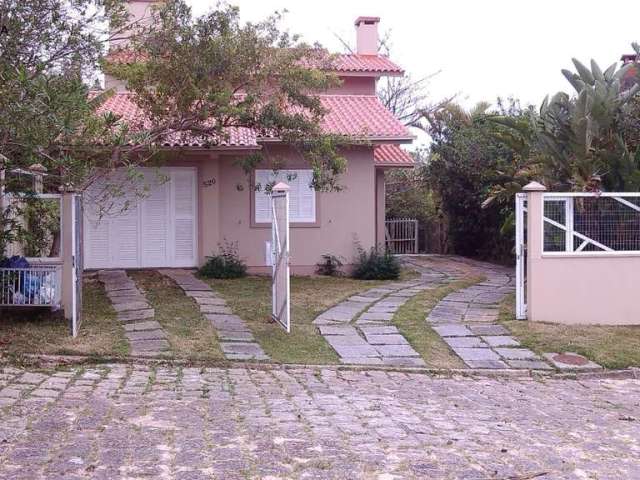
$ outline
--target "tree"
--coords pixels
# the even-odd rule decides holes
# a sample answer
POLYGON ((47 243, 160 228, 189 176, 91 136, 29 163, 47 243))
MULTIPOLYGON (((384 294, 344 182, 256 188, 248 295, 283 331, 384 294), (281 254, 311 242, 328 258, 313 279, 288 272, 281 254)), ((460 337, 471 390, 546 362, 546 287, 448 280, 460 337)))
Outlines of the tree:
MULTIPOLYGON (((240 23, 238 7, 222 5, 198 18, 193 18, 190 9, 183 0, 170 0, 154 13, 154 19, 149 26, 136 29, 126 48, 127 62, 119 61, 119 54, 112 55, 104 65, 107 72, 125 81, 134 95, 134 100, 144 113, 147 126, 131 124, 130 129, 139 132, 138 142, 140 150, 155 146, 168 136, 196 136, 205 144, 216 145, 226 140, 230 128, 250 129, 261 136, 277 137, 300 151, 314 169, 314 187, 319 190, 340 189, 337 177, 346 167, 345 160, 337 151, 342 139, 322 133, 321 122, 324 112, 317 94, 335 84, 338 78, 328 72, 332 59, 319 45, 309 46, 279 28, 281 16, 276 14, 258 23, 240 23)), ((258 154, 243 159, 243 166, 249 172, 263 157, 258 154)))

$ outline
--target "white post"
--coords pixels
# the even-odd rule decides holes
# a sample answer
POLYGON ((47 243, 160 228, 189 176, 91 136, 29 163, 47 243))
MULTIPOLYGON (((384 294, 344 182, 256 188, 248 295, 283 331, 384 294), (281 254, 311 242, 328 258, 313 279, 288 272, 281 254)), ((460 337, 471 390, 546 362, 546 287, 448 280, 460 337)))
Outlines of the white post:
POLYGON ((272 279, 272 318, 290 333, 290 287, 289 254, 289 186, 281 181, 273 187, 271 196, 272 210, 272 246, 273 252, 272 279))

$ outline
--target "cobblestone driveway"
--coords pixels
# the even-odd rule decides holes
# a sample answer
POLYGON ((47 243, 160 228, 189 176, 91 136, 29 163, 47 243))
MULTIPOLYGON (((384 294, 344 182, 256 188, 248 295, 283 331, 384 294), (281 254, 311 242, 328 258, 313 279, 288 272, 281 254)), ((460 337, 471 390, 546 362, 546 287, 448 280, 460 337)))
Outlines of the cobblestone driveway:
POLYGON ((602 380, 435 378, 424 375, 375 371, 363 372, 306 369, 280 370, 150 368, 143 366, 106 366, 47 373, 4 368, 0 377, 0 478, 33 479, 127 478, 164 479, 324 478, 347 479, 355 478, 576 479, 640 479, 640 380, 602 380))

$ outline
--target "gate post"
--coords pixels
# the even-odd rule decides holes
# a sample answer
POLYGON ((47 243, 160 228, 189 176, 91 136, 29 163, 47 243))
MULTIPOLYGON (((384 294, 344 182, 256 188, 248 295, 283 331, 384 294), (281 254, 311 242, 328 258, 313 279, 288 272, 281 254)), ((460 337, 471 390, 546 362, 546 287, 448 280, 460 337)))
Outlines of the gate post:
POLYGON ((74 280, 73 255, 73 242, 74 244, 73 225, 74 221, 73 214, 73 192, 66 191, 62 193, 61 212, 62 221, 61 232, 62 269, 61 288, 61 303, 65 318, 71 321, 73 313, 74 280))
POLYGON ((538 261, 541 259, 543 247, 543 215, 544 211, 543 198, 543 194, 547 190, 545 186, 540 183, 534 181, 526 185, 523 190, 527 195, 527 254, 526 258, 527 268, 526 290, 527 306, 527 314, 528 320, 535 321, 536 280, 538 261))

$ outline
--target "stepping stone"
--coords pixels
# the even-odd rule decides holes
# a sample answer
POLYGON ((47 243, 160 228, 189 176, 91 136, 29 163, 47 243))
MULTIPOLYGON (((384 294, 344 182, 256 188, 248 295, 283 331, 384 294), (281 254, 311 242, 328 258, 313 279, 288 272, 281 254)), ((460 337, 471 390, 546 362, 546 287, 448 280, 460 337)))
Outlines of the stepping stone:
POLYGON ((254 342, 255 338, 251 332, 246 331, 218 330, 217 335, 221 342, 254 342))
POLYGON ((225 300, 218 297, 193 297, 196 302, 197 303, 201 306, 206 305, 226 305, 226 304, 225 300))
POLYGON ((440 325, 432 327, 440 336, 445 337, 468 336, 473 336, 473 333, 464 325, 449 324, 447 325, 440 325))
POLYGON ((419 354, 408 344, 399 344, 397 345, 376 345, 375 347, 382 357, 419 357, 419 354))
POLYGON ((154 318, 155 314, 155 310, 151 308, 146 309, 119 313, 117 316, 118 320, 125 322, 141 320, 152 318, 154 318))
POLYGON ((246 356, 250 358, 262 357, 266 357, 265 353, 260 346, 256 343, 225 342, 220 344, 225 356, 230 355, 242 355, 246 356))
POLYGON ((426 367, 426 364, 422 358, 416 357, 384 357, 382 360, 383 364, 389 366, 417 367, 426 367))
POLYGON ((108 297, 112 300, 116 299, 117 298, 133 296, 137 295, 142 296, 138 291, 124 290, 116 290, 118 291, 113 291, 107 292, 108 297))
POLYGON ((365 343, 364 345, 360 345, 356 346, 352 345, 338 345, 332 346, 336 351, 340 357, 376 357, 380 356, 377 350, 373 347, 365 343))
POLYGON ((473 325, 469 327, 472 332, 477 335, 495 336, 502 335, 508 335, 509 331, 504 327, 500 325, 473 325))
MULTIPOLYGON (((369 297, 365 296, 358 295, 354 295, 354 296, 348 298, 347 301, 351 302, 366 303, 372 303, 376 301, 376 297, 369 297)), ((381 297, 377 297, 378 298, 383 298, 381 297)))
POLYGON ((249 331, 249 330, 244 321, 239 317, 235 315, 217 314, 206 314, 205 317, 212 322, 213 326, 218 330, 243 331, 249 331))
POLYGON ((229 315, 233 313, 231 309, 229 307, 222 305, 204 305, 200 307, 201 313, 212 314, 227 314, 229 315))
POLYGON ((466 362, 469 361, 482 361, 493 360, 497 361, 500 360, 500 356, 495 352, 488 348, 476 348, 458 347, 452 348, 456 354, 466 362))
POLYGON ((563 353, 546 353, 542 356, 552 363, 558 369, 563 371, 588 370, 601 370, 603 367, 581 355, 571 352, 565 352, 563 353))
POLYGON ((364 312, 359 318, 359 320, 363 320, 386 321, 390 321, 394 318, 392 313, 376 313, 364 312))
POLYGON ((143 303, 148 306, 147 303, 146 298, 139 294, 135 294, 130 296, 110 298, 112 305, 120 305, 132 303, 143 303))
POLYGON ((166 334, 163 330, 157 329, 156 330, 134 331, 126 332, 127 339, 131 342, 136 342, 142 340, 158 340, 166 338, 166 334))
POLYGON ((266 354, 255 354, 233 353, 225 353, 225 357, 227 360, 244 361, 248 361, 252 360, 257 361, 266 361, 270 359, 266 354))
POLYGON ((342 322, 347 323, 351 321, 355 316, 357 312, 353 313, 347 312, 341 312, 330 309, 318 316, 314 321, 314 323, 319 325, 334 322, 342 322))
POLYGON ((504 335, 499 335, 497 336, 485 336, 481 337, 483 341, 485 341, 489 346, 494 347, 509 347, 516 346, 514 347, 520 346, 520 342, 519 342, 510 336, 504 335))
POLYGON ((346 335, 357 334, 355 328, 350 326, 338 326, 322 325, 318 327, 321 335, 346 335))
POLYGON ((400 334, 381 334, 383 335, 375 334, 365 334, 366 339, 369 344, 374 345, 408 345, 407 340, 400 334))
POLYGON ((135 311, 149 309, 149 305, 145 302, 137 301, 135 302, 128 302, 120 304, 113 304, 112 306, 116 312, 126 312, 135 311))
POLYGON ((185 295, 192 297, 211 298, 217 297, 216 296, 216 294, 212 291, 187 290, 184 291, 185 295))
POLYGON ((144 322, 131 323, 125 324, 124 327, 125 331, 130 332, 149 330, 162 329, 161 325, 156 321, 142 321, 144 322))
POLYGON ((550 370, 553 368, 541 360, 508 360, 507 362, 511 368, 518 369, 541 370, 550 370))
POLYGON ((479 337, 444 337, 443 339, 450 347, 455 348, 488 348, 488 346, 481 341, 479 337))
POLYGON ((332 347, 343 346, 368 346, 367 342, 358 335, 356 334, 352 334, 348 335, 330 335, 325 337, 325 339, 332 347))
POLYGON ((510 367, 502 361, 498 360, 466 360, 465 363, 468 367, 476 369, 505 369, 510 367))
POLYGON ((496 352, 502 357, 508 360, 539 359, 539 358, 535 353, 528 349, 524 348, 495 348, 495 352, 496 352))
POLYGON ((365 336, 369 335, 373 335, 394 334, 399 333, 397 327, 393 326, 364 326, 359 328, 365 335, 365 336))
POLYGON ((383 365, 383 360, 379 358, 375 357, 341 357, 340 362, 344 364, 367 365, 383 365))
POLYGON ((167 350, 170 348, 168 342, 165 340, 155 339, 157 340, 139 340, 131 343, 131 350, 134 354, 137 351, 141 351, 143 352, 167 350))
POLYGON ((374 305, 367 310, 367 313, 395 313, 397 310, 396 306, 392 307, 381 307, 377 305, 374 305))

